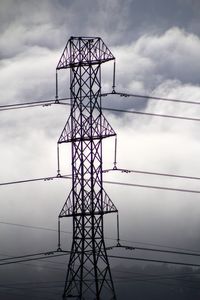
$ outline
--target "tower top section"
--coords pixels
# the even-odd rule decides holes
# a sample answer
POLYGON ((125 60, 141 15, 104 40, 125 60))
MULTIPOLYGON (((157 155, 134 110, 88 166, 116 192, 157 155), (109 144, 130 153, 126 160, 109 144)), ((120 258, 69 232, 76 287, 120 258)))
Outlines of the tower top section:
POLYGON ((71 37, 68 41, 60 59, 56 69, 58 70, 61 69, 71 68, 81 66, 87 66, 97 64, 99 64, 115 59, 115 58, 111 52, 100 37, 71 37))

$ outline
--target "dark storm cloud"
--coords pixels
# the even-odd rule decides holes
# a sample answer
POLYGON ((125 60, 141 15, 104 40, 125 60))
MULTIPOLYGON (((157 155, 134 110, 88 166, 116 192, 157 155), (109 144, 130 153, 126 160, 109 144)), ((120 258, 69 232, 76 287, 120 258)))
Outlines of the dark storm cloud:
MULTIPOLYGON (((1 30, 0 41, 0 60, 3 80, 0 81, 2 85, 8 84, 10 100, 15 97, 32 98, 33 93, 38 97, 44 96, 50 97, 55 95, 54 70, 61 52, 68 38, 72 35, 100 35, 111 48, 119 63, 117 78, 119 86, 126 87, 133 92, 148 93, 154 90, 163 80, 172 79, 177 79, 183 82, 190 82, 197 83, 198 73, 198 53, 199 42, 197 36, 193 36, 187 32, 197 18, 198 13, 196 11, 197 2, 179 1, 127 1, 72 1, 44 1, 40 3, 36 1, 11 0, 7 1, 3 0, 1 4, 0 17, 1 30), (120 58, 120 51, 123 56, 120 58), (32 63, 34 60, 34 68, 32 63)), ((138 106, 145 107, 146 101, 138 106)))
POLYGON ((172 27, 176 26, 192 32, 194 26, 194 33, 199 33, 200 29, 197 27, 199 14, 197 9, 198 5, 198 1, 173 1, 155 0, 147 1, 143 0, 139 1, 125 1, 119 0, 115 1, 111 0, 107 1, 58 1, 25 1, 21 0, 13 1, 11 0, 7 1, 3 0, 1 3, 0 19, 1 37, 1 57, 9 57, 24 50, 27 47, 36 45, 51 48, 60 47, 70 35, 99 35, 106 39, 110 39, 110 44, 114 44, 129 43, 143 34, 150 33, 162 33, 172 27))
MULTIPOLYGON (((199 17, 199 1, 183 0, 148 0, 79 1, 51 0, 47 1, 1 0, 0 7, 0 93, 1 103, 38 99, 55 96, 55 66, 70 35, 93 35, 102 37, 117 59, 117 89, 138 93, 153 93, 157 95, 174 98, 192 98, 198 100, 200 93, 198 85, 200 41, 198 36, 200 32, 199 17)), ((198 176, 199 172, 198 159, 200 150, 198 125, 126 116, 118 116, 108 115, 108 120, 118 134, 118 166, 124 168, 164 171, 171 173, 189 174, 198 176)), ((189 194, 173 194, 117 187, 114 189, 109 185, 105 187, 120 212, 121 239, 153 242, 198 249, 199 245, 199 212, 198 197, 193 197, 189 194)), ((45 111, 37 110, 10 112, 1 116, 1 159, 1 179, 4 181, 48 175, 56 175, 56 142, 66 121, 67 112, 49 108, 45 111)), ((57 228, 57 216, 65 201, 72 183, 49 183, 23 185, 1 189, 1 221, 57 228)), ((1 287, 0 292, 4 300, 29 299, 60 299, 66 271, 59 273, 58 268, 66 269, 66 260, 55 264, 35 263, 33 269, 18 267, 1 269, 2 284, 16 284, 15 288, 1 287), (51 283, 39 291, 29 289, 20 289, 19 281, 24 282, 29 280, 34 282, 41 281, 61 281, 57 292, 51 283)), ((14 255, 40 250, 54 249, 57 245, 57 234, 49 235, 44 231, 34 232, 29 229, 20 230, 13 226, 9 227, 1 225, 1 254, 14 255)), ((130 99, 120 99, 116 103, 115 99, 111 99, 110 106, 125 108, 146 108, 163 113, 190 113, 198 117, 200 110, 195 107, 177 107, 167 104, 163 106, 147 102, 136 104, 130 99)), ((123 178, 115 174, 111 179, 142 183, 179 186, 183 187, 189 183, 172 182, 168 179, 153 179, 127 174, 123 178)), ((116 277, 119 299, 123 299, 126 291, 126 299, 132 299, 132 295, 139 295, 143 285, 118 285, 116 277)), ((156 299, 164 299, 163 290, 156 287, 143 292, 143 298, 156 299)), ((63 149, 62 172, 71 173, 71 160, 70 151, 63 149)), ((188 296, 181 282, 173 296, 165 290, 167 299, 183 299, 188 296), (182 294, 177 295, 181 288, 182 294)), ((112 167, 113 157, 113 146, 104 145, 105 163, 108 167, 112 167)), ((112 84, 111 68, 105 70, 103 78, 103 89, 110 91, 112 84)), ((113 237, 116 232, 114 217, 107 220, 106 235, 113 237)), ((71 238, 64 236, 64 245, 69 249, 71 238)), ((71 231, 71 220, 63 226, 64 230, 71 231)), ((69 90, 63 78, 63 96, 69 90)), ((198 190, 198 185, 192 182, 190 187, 198 190)), ((192 299, 199 299, 195 294, 192 299)))

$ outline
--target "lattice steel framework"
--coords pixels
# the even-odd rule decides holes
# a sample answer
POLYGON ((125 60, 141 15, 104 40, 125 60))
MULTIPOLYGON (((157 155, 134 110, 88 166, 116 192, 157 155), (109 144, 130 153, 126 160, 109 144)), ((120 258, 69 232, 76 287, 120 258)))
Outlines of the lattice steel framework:
POLYGON ((116 135, 114 131, 102 113, 101 104, 101 64, 115 58, 100 37, 71 37, 68 42, 57 66, 57 70, 70 68, 71 113, 58 141, 59 144, 64 143, 71 142, 72 148, 72 189, 60 213, 59 218, 68 217, 73 217, 73 238, 64 291, 63 299, 80 299, 85 300, 96 299, 100 300, 112 299, 116 299, 112 277, 104 240, 104 222, 103 215, 109 213, 118 211, 103 188, 102 173, 102 139, 116 135))

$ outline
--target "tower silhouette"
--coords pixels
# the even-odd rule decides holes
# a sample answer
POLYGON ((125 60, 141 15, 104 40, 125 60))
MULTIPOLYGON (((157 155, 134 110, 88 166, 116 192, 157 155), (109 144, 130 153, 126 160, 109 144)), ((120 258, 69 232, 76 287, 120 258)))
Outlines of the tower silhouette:
POLYGON ((113 212, 117 212, 117 209, 103 188, 102 169, 102 139, 116 135, 114 131, 102 113, 101 100, 101 64, 115 59, 111 52, 100 37, 71 37, 67 43, 57 66, 57 70, 70 68, 70 80, 71 110, 70 115, 58 141, 59 144, 64 143, 71 143, 72 158, 72 189, 59 215, 59 218, 68 217, 72 217, 73 221, 73 231, 72 244, 63 296, 63 299, 73 299, 91 300, 96 299, 101 300, 112 299, 116 299, 114 287, 104 239, 104 215, 113 212))

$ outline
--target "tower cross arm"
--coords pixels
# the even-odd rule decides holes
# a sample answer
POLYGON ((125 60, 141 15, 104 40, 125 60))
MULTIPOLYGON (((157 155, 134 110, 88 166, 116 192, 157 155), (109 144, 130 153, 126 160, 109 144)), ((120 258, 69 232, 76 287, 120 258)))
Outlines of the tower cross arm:
POLYGON ((85 66, 95 64, 99 64, 112 60, 116 59, 115 58, 109 49, 100 37, 92 37, 88 38, 80 37, 71 37, 67 43, 62 54, 57 66, 56 70, 81 66, 85 66))

